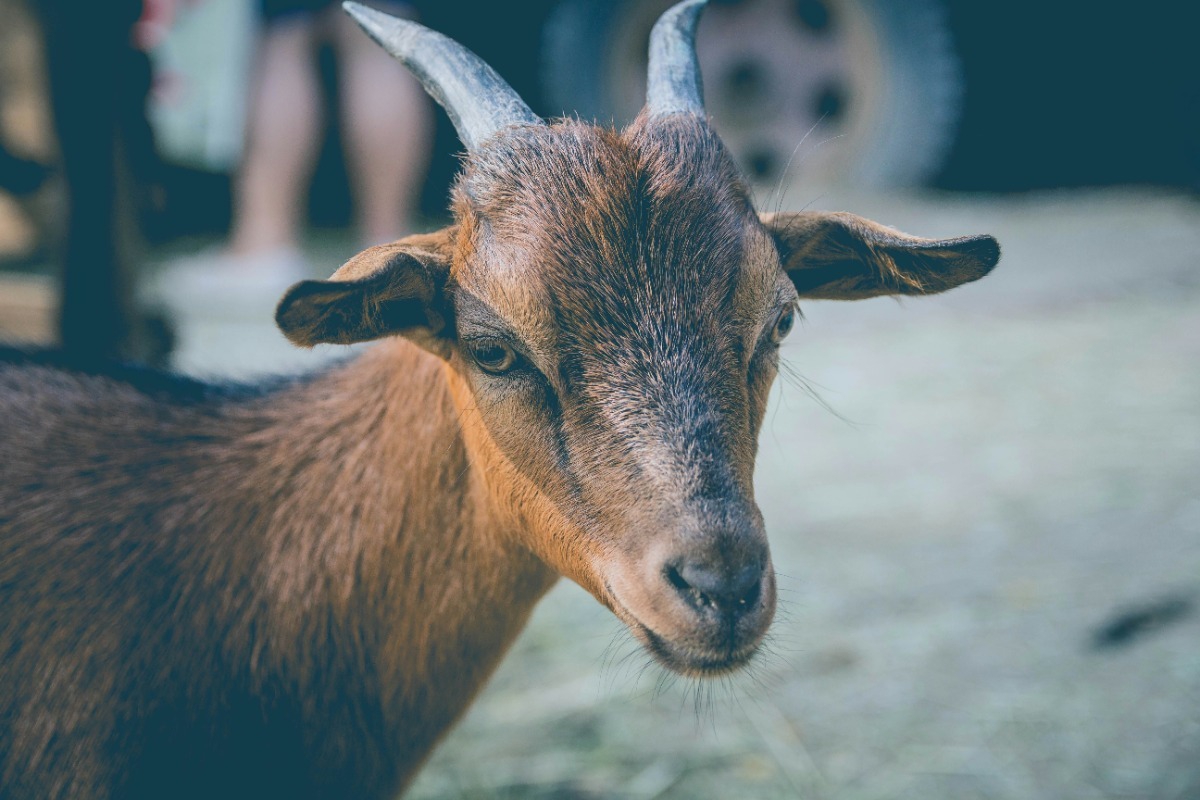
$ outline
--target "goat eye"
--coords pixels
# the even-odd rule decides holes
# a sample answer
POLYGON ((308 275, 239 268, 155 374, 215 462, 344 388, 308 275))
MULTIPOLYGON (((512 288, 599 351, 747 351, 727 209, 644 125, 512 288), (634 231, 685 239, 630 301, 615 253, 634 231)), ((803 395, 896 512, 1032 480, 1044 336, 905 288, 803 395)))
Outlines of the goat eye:
POLYGON ((502 343, 494 341, 486 341, 470 346, 470 352, 472 357, 481 369, 492 374, 500 374, 507 371, 513 367, 517 360, 516 353, 509 347, 502 343))
POLYGON ((772 340, 777 343, 781 342, 791 331, 794 325, 795 317, 795 310, 792 306, 788 306, 780 314, 776 320, 772 333, 772 340))

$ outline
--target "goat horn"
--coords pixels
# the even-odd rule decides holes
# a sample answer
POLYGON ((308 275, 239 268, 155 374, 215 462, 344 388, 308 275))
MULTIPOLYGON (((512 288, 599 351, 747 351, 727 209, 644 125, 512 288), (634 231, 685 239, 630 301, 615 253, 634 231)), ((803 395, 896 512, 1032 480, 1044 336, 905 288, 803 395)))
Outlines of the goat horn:
POLYGON ((650 38, 647 96, 647 108, 651 116, 663 116, 676 113, 692 113, 704 116, 703 86, 695 48, 695 37, 699 16, 708 0, 682 0, 666 10, 658 19, 652 30, 650 38))
POLYGON ((343 2, 343 8, 369 36, 414 74, 426 90, 447 112, 461 140, 469 151, 474 151, 485 140, 502 129, 512 126, 534 126, 546 124, 490 66, 462 45, 417 23, 395 17, 354 2, 343 2))

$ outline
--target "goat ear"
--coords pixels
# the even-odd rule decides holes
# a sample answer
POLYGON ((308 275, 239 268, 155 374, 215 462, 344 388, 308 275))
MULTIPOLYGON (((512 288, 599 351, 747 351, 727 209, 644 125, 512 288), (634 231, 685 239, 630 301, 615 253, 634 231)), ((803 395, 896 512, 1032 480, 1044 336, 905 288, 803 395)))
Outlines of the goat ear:
POLYGON ((799 212, 760 215, 774 239, 784 267, 801 297, 820 299, 854 300, 883 295, 919 295, 939 293, 986 276, 997 263, 1000 253, 999 243, 992 237, 984 235, 941 240, 913 237, 850 213, 799 212))
POLYGON ((340 267, 329 280, 305 280, 294 285, 285 293, 276 310, 276 323, 287 338, 296 345, 310 347, 319 343, 351 344, 400 333, 437 353, 443 349, 448 320, 445 289, 449 274, 452 233, 447 229, 436 233, 408 237, 393 243, 372 247, 360 253, 340 267))

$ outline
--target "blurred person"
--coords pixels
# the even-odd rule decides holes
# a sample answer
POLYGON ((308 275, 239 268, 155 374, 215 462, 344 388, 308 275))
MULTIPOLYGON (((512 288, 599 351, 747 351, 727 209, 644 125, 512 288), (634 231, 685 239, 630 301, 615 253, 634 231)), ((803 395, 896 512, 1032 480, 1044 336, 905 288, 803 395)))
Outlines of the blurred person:
MULTIPOLYGON (((338 64, 341 123, 361 246, 396 240, 408 230, 426 169, 432 136, 432 113, 419 83, 364 34, 333 0, 260 0, 263 23, 250 91, 243 161, 234 185, 234 216, 228 241, 218 257, 198 260, 184 269, 204 281, 277 288, 308 275, 300 246, 308 185, 320 147, 323 128, 323 106, 316 50, 323 39, 331 42, 338 64)), ((415 16, 411 4, 381 4, 388 13, 415 16)))
POLYGON ((16 203, 17 215, 15 220, 9 218, 9 209, 5 207, 0 215, 0 261, 16 261, 39 258, 47 237, 42 225, 50 214, 40 213, 49 204, 41 190, 52 174, 50 167, 38 161, 24 157, 9 150, 4 140, 0 137, 0 192, 16 203))
POLYGON ((11 152, 2 140, 0 140, 0 190, 8 192, 17 197, 23 197, 33 194, 44 184, 50 173, 50 168, 39 162, 19 156, 11 152))
POLYGON ((66 193, 66 224, 59 247, 60 287, 58 326, 60 347, 80 362, 133 359, 163 364, 172 343, 165 321, 139 307, 133 293, 141 218, 149 207, 159 163, 145 108, 152 79, 149 62, 136 33, 148 5, 138 0, 113 0, 103 3, 81 3, 74 0, 34 0, 29 5, 39 19, 45 44, 45 57, 52 117, 66 193))

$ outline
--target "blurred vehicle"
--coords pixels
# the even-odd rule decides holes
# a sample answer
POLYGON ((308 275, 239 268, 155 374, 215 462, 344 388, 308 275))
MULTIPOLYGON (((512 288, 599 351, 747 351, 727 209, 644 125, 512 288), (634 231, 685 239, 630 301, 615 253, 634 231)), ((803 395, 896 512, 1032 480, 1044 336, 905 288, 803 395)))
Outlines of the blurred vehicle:
MULTIPOLYGON (((788 181, 876 188, 933 187, 977 191, 1010 191, 1067 186, 1145 183, 1200 189, 1200 61, 1179 5, 1160 2, 1134 8, 1106 9, 1068 0, 1014 0, 981 3, 976 0, 711 0, 698 37, 708 105, 716 126, 752 180, 774 186, 786 169, 788 181)), ((546 91, 546 110, 625 122, 638 110, 649 26, 669 0, 561 0, 550 10, 545 24, 542 77, 546 91)))
MULTIPOLYGON (((713 0, 701 21, 697 47, 705 82, 706 102, 717 129, 751 180, 771 186, 783 178, 878 187, 923 185, 936 175, 952 145, 961 108, 962 72, 942 3, 932 0, 713 0)), ((563 0, 552 12, 545 27, 544 80, 549 104, 566 112, 624 124, 638 112, 644 95, 649 28, 671 0, 563 0)))

